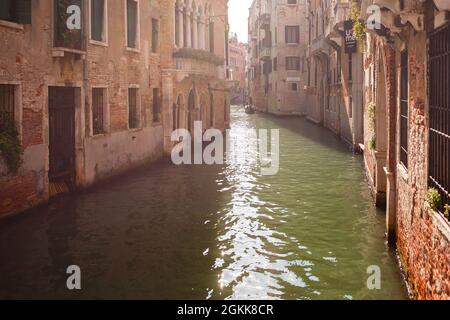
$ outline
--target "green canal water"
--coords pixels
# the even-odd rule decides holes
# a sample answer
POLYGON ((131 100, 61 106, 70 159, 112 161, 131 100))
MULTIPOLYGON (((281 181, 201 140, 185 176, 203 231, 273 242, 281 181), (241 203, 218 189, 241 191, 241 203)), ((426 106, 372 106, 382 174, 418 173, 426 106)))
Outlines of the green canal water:
POLYGON ((45 206, 2 222, 0 226, 0 298, 58 298, 69 299, 92 298, 195 299, 404 299, 408 297, 394 253, 385 245, 384 214, 372 206, 361 157, 353 154, 330 132, 300 118, 276 118, 265 115, 246 115, 241 108, 233 107, 231 137, 236 142, 228 150, 228 160, 225 165, 209 166, 175 166, 167 161, 128 174, 81 193, 64 196, 45 206), (273 176, 261 176, 257 152, 245 135, 248 128, 280 129, 280 172, 273 176), (71 265, 79 265, 82 273, 82 291, 73 292, 66 290, 66 268, 71 265), (367 283, 369 266, 379 266, 381 273, 381 290, 368 290, 367 283))

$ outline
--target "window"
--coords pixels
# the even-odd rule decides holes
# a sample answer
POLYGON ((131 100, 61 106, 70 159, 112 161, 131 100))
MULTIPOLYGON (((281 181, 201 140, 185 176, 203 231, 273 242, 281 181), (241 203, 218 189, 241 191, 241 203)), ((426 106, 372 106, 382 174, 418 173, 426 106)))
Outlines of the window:
POLYGON ((276 71, 277 71, 277 60, 276 56, 273 60, 273 70, 276 71))
POLYGON ((135 0, 126 0, 126 4, 127 8, 126 7, 127 27, 127 47, 129 48, 133 48, 137 49, 138 47, 138 2, 135 0))
POLYGON ((159 48, 158 49, 159 41, 159 21, 156 19, 152 19, 152 51, 153 53, 157 53, 159 48))
POLYGON ((228 113, 229 112, 228 103, 226 97, 224 99, 224 119, 225 123, 227 123, 229 118, 228 113))
POLYGON ((311 86, 311 71, 310 62, 308 59, 307 64, 307 82, 308 86, 311 86))
POLYGON ((106 9, 106 0, 91 0, 90 22, 91 24, 91 40, 102 42, 107 42, 106 35, 106 16, 107 18, 106 9))
POLYGON ((65 48, 77 50, 83 50, 83 11, 82 0, 54 0, 54 46, 60 48, 65 48), (73 11, 69 10, 73 5, 81 9, 79 18, 77 18, 69 19, 73 14, 73 11), (67 21, 71 21, 70 29, 67 21))
POLYGON ((15 97, 15 85, 9 85, 1 84, 0 87, 0 123, 14 121, 15 119, 15 103, 16 105, 15 97))
POLYGON ((20 24, 31 24, 31 0, 0 0, 0 20, 3 20, 20 24))
POLYGON ((285 39, 286 43, 291 44, 295 44, 299 43, 299 26, 286 26, 285 29, 285 39))
POLYGON ((209 44, 210 52, 213 53, 214 53, 215 45, 214 47, 215 43, 214 34, 215 30, 214 23, 212 20, 209 24, 209 44))
POLYGON ((129 118, 129 129, 137 129, 139 125, 138 103, 138 89, 134 88, 129 88, 128 93, 128 98, 129 118))
POLYGON ((314 82, 316 89, 318 85, 318 65, 317 61, 315 61, 314 66, 315 67, 314 74, 315 72, 314 77, 314 82))
POLYGON ((349 99, 349 118, 353 118, 353 97, 350 96, 349 99))
POLYGON ((288 0, 288 4, 297 4, 297 0, 288 0))
POLYGON ((293 82, 289 82, 291 83, 288 83, 288 90, 291 91, 298 91, 298 84, 293 82))
POLYGON ((214 127, 214 118, 215 114, 214 105, 214 97, 212 93, 210 95, 210 126, 211 128, 214 127))
POLYGON ((450 205, 450 90, 448 90, 448 81, 450 77, 450 24, 447 25, 435 31, 430 35, 429 44, 429 76, 428 80, 429 110, 429 186, 437 189, 441 197, 441 203, 437 209, 444 214, 446 204, 450 205))
POLYGON ((291 57, 286 57, 286 70, 300 70, 300 58, 295 56, 289 56, 291 57))
POLYGON ((153 122, 155 123, 159 123, 161 120, 161 104, 159 90, 158 88, 154 88, 153 91, 153 122))
POLYGON ((408 94, 408 51, 401 52, 401 60, 400 99, 400 162, 408 169, 408 123, 409 117, 408 94))
POLYGON ((104 134, 106 131, 106 89, 100 88, 93 88, 92 91, 92 131, 94 135, 104 134))

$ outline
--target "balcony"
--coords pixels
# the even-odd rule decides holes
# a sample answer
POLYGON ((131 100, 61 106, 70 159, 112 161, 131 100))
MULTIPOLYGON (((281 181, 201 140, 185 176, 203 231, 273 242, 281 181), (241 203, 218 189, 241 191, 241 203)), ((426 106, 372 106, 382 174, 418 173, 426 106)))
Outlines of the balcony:
POLYGON ((321 36, 320 37, 313 40, 310 46, 310 52, 311 56, 317 55, 322 53, 327 54, 328 54, 328 51, 329 47, 325 37, 321 36))
POLYGON ((261 30, 262 29, 266 29, 264 30, 270 29, 271 18, 270 13, 263 13, 265 14, 261 14, 258 20, 258 24, 261 30))
POLYGON ((348 2, 340 1, 338 1, 335 6, 334 9, 334 15, 333 28, 332 33, 336 33, 338 34, 344 31, 344 22, 349 19, 350 15, 350 7, 348 2))

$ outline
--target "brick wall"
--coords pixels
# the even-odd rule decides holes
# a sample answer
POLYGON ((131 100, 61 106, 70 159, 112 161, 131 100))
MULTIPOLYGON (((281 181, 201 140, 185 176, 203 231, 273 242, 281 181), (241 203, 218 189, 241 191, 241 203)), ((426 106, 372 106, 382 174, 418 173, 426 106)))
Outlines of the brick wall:
POLYGON ((427 85, 427 65, 426 38, 425 31, 409 35, 408 45, 410 77, 409 87, 410 93, 409 148, 409 167, 407 171, 399 170, 397 176, 398 201, 397 206, 397 246, 415 296, 419 299, 450 299, 450 224, 439 214, 431 210, 426 203, 427 184, 428 142, 428 123, 426 107, 427 85))

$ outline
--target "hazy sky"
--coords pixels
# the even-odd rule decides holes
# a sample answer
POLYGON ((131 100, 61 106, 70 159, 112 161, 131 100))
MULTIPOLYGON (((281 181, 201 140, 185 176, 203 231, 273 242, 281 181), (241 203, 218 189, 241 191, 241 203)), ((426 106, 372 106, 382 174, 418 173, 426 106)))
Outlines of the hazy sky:
POLYGON ((248 10, 253 0, 229 0, 229 19, 231 31, 237 33, 239 40, 243 42, 247 42, 248 36, 248 16, 249 12, 248 10))

